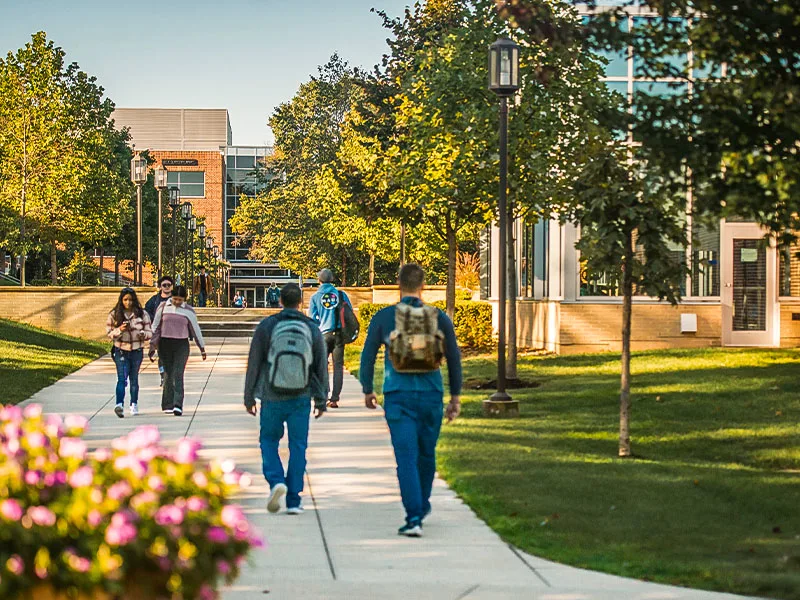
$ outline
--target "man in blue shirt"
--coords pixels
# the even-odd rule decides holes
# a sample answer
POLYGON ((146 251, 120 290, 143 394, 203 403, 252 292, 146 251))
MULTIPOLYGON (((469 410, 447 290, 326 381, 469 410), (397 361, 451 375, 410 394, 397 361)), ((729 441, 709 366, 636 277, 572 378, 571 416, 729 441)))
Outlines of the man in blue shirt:
MULTIPOLYGON (((381 309, 371 320, 361 358, 359 375, 367 408, 376 409, 377 398, 373 388, 374 366, 381 345, 385 345, 384 412, 389 428, 397 465, 397 471, 402 500, 406 515, 406 523, 397 531, 401 535, 419 538, 422 534, 422 521, 431 511, 430 499, 436 467, 435 451, 442 421, 442 407, 444 391, 441 372, 438 368, 428 372, 400 373, 394 369, 389 357, 390 336, 395 327, 396 305, 381 309)), ((448 368, 450 400, 445 410, 446 421, 451 422, 460 414, 460 396, 462 377, 460 354, 452 322, 444 312, 438 311, 438 329, 444 334, 445 356, 448 368)), ((398 282, 401 292, 401 303, 422 307, 421 295, 424 284, 424 272, 417 264, 406 264, 400 269, 398 282)))
POLYGON ((341 324, 337 315, 340 308, 340 301, 343 301, 353 307, 346 293, 337 289, 333 284, 334 276, 332 271, 326 268, 321 270, 318 275, 320 287, 310 300, 309 315, 319 326, 324 338, 328 356, 333 356, 333 385, 327 406, 337 409, 343 383, 344 353, 344 343, 341 331, 341 324))

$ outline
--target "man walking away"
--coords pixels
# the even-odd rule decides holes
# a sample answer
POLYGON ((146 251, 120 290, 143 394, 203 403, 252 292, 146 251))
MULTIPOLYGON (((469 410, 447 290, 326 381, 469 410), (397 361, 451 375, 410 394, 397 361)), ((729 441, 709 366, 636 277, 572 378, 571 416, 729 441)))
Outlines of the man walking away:
POLYGON ((323 337, 315 323, 301 312, 302 293, 298 284, 290 283, 281 288, 280 299, 284 307, 282 311, 261 321, 254 334, 250 349, 245 383, 244 402, 247 412, 256 416, 256 398, 261 399, 260 441, 263 473, 271 489, 266 509, 272 513, 278 512, 285 494, 287 514, 297 515, 303 512, 300 494, 303 489, 309 426, 310 400, 314 399, 314 415, 317 419, 323 415, 328 387, 327 361, 323 337), (286 473, 277 450, 284 433, 284 423, 288 431, 289 461, 286 473))
POLYGON ((320 287, 310 300, 309 315, 319 326, 325 340, 327 355, 333 357, 333 386, 328 404, 332 408, 337 408, 343 383, 344 353, 344 341, 340 330, 342 325, 339 321, 337 315, 340 302, 346 302, 352 309, 352 305, 346 293, 337 289, 333 284, 334 276, 332 271, 326 268, 321 270, 318 275, 320 287))
POLYGON ((451 399, 444 412, 449 423, 460 414, 460 393, 462 382, 461 360, 452 322, 443 311, 421 302, 421 294, 424 284, 424 272, 418 265, 411 263, 403 266, 399 271, 400 303, 380 310, 371 321, 362 354, 359 374, 367 408, 374 409, 378 406, 373 384, 375 362, 380 346, 385 344, 384 410, 396 459, 398 480, 407 522, 398 530, 398 534, 413 537, 421 537, 423 520, 431 511, 430 499, 436 467, 435 452, 442 420, 443 386, 440 364, 444 357, 447 361, 451 399))
MULTIPOLYGON (((155 315, 159 306, 171 298, 174 285, 174 280, 169 276, 162 276, 158 281, 159 291, 148 300, 145 305, 145 310, 150 317, 152 323, 155 319, 155 315)), ((164 368, 160 353, 159 355, 158 365, 160 376, 160 386, 163 386, 164 380, 164 368)))
POLYGON ((198 307, 205 307, 207 299, 213 292, 213 286, 210 276, 206 274, 205 266, 201 265, 200 268, 200 273, 194 277, 193 284, 193 294, 198 296, 198 307))
POLYGON ((267 296, 268 306, 271 308, 275 308, 279 307, 280 295, 280 290, 277 286, 275 282, 272 282, 270 287, 267 290, 267 296))

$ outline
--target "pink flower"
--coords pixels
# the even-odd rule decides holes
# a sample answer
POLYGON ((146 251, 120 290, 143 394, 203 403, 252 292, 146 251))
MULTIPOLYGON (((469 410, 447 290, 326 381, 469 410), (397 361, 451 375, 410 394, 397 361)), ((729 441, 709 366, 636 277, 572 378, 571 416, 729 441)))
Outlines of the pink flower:
POLYGON ((228 542, 229 537, 227 533, 224 528, 217 526, 211 526, 208 530, 206 535, 208 540, 213 543, 223 544, 228 542))
POLYGON ((202 472, 198 471, 192 475, 192 479, 195 484, 202 489, 208 485, 208 479, 206 475, 202 472))
POLYGON ((23 414, 25 418, 31 419, 35 419, 41 417, 43 410, 41 405, 36 404, 32 404, 25 407, 23 414))
POLYGON ((216 600, 218 596, 216 592, 207 584, 203 584, 199 590, 199 600, 216 600))
POLYGON ((68 477, 66 472, 64 471, 59 470, 54 473, 55 483, 55 484, 60 485, 62 485, 67 482, 68 477))
POLYGON ((14 499, 7 499, 0 502, 0 515, 6 520, 14 522, 18 521, 21 519, 23 512, 22 508, 18 501, 14 499))
POLYGON ((64 425, 67 430, 71 431, 75 430, 79 430, 79 433, 82 433, 86 431, 88 427, 88 420, 84 417, 80 415, 67 415, 64 420, 64 425))
POLYGON ((112 456, 112 451, 108 448, 101 448, 96 451, 94 455, 96 460, 100 462, 104 462, 110 460, 112 456))
POLYGON ((118 471, 130 470, 137 478, 143 477, 147 471, 147 463, 130 456, 120 456, 114 460, 114 468, 118 471))
POLYGON ((149 425, 138 427, 127 436, 114 441, 112 444, 116 449, 126 450, 132 452, 155 445, 160 441, 160 432, 156 426, 149 425))
POLYGON ((10 556, 6 563, 6 567, 8 571, 17 576, 21 575, 24 571, 24 563, 22 559, 19 555, 15 554, 10 556))
POLYGON ((64 458, 77 458, 81 459, 85 458, 87 450, 87 446, 85 442, 79 438, 65 437, 61 439, 59 450, 59 455, 64 458))
POLYGON ((133 490, 131 486, 128 482, 123 480, 114 484, 109 488, 107 493, 108 497, 119 502, 132 494, 133 490))
POLYGON ((243 512, 237 505, 226 505, 221 512, 221 522, 227 527, 231 529, 237 528, 242 521, 246 522, 243 512))
POLYGON ((179 525, 183 522, 184 516, 184 512, 178 507, 174 505, 167 505, 158 509, 154 517, 155 522, 159 525, 163 526, 170 525, 179 525))
POLYGON ((27 514, 36 525, 43 526, 53 526, 56 522, 56 516, 50 509, 45 506, 34 506, 27 509, 27 514))
POLYGON ((158 495, 151 491, 145 491, 138 494, 131 499, 130 503, 131 507, 138 510, 141 506, 145 504, 154 503, 158 500, 158 495))
POLYGON ((45 487, 51 487, 55 485, 56 481, 56 477, 55 473, 46 473, 43 479, 43 483, 45 487))
POLYGON ((25 483, 30 486, 36 486, 41 479, 41 474, 37 471, 26 471, 23 477, 25 483))
POLYGON ((98 510, 94 509, 88 513, 87 518, 87 522, 92 528, 96 528, 103 520, 103 515, 98 510))
POLYGON ((151 475, 147 480, 147 484, 152 490, 156 492, 160 492, 164 490, 165 486, 162 477, 155 475, 151 475))
POLYGON ((260 536, 256 535, 252 535, 249 540, 250 545, 253 547, 258 548, 262 548, 266 545, 264 541, 260 536))
POLYGON ((191 496, 187 501, 186 506, 189 511, 194 512, 202 512, 208 508, 208 502, 202 498, 195 496, 191 496))
POLYGON ((47 437, 42 433, 38 431, 35 431, 28 434, 26 438, 28 445, 31 449, 37 449, 45 447, 47 445, 48 441, 47 437))
POLYGON ((116 524, 114 524, 112 518, 112 524, 106 529, 105 540, 110 546, 124 546, 136 539, 137 534, 137 530, 135 526, 127 521, 116 524))
POLYGON ((85 573, 89 571, 91 567, 91 561, 86 558, 73 555, 68 560, 70 567, 74 570, 81 573, 85 573))
POLYGON ((23 434, 23 430, 18 424, 11 422, 4 424, 2 431, 5 436, 9 439, 19 439, 23 434))
POLYGON ((175 454, 175 461, 181 464, 192 464, 197 460, 198 452, 202 446, 202 445, 199 441, 188 438, 182 438, 178 442, 175 454))
POLYGON ((74 488, 86 487, 92 484, 94 478, 94 474, 91 468, 92 467, 84 466, 77 469, 69 478, 69 484, 74 488))
POLYGON ((232 569, 231 564, 226 561, 222 560, 218 560, 216 564, 219 573, 224 576, 228 575, 232 569))
POLYGON ((18 423, 22 421, 23 413, 22 409, 18 406, 7 406, 0 410, 0 420, 5 421, 9 421, 14 423, 18 423))

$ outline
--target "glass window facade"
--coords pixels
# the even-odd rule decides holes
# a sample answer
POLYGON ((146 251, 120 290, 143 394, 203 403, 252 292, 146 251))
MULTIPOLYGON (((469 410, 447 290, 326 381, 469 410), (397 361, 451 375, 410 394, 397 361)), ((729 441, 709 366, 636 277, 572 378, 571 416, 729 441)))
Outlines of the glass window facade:
POLYGON ((520 296, 528 298, 549 298, 549 279, 548 274, 549 264, 548 257, 549 235, 549 221, 540 221, 534 224, 524 224, 521 233, 520 282, 520 296))
POLYGON ((248 260, 250 245, 240 240, 230 229, 229 222, 244 197, 254 197, 260 193, 266 185, 268 179, 264 170, 266 157, 272 153, 272 147, 253 147, 231 146, 225 149, 225 258, 230 261, 239 261, 248 260))
POLYGON ((170 187, 176 186, 180 189, 181 198, 205 198, 205 173, 201 171, 168 171, 168 175, 167 182, 170 187))

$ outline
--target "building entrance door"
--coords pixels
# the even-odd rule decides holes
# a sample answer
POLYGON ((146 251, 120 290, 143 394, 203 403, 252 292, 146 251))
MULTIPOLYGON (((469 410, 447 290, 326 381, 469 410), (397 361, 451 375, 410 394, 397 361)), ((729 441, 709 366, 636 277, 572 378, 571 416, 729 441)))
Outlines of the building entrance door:
POLYGON ((779 312, 777 300, 777 256, 774 244, 765 242, 763 229, 752 223, 723 223, 722 228, 722 270, 721 293, 722 315, 722 343, 726 346, 778 346, 779 312))
POLYGON ((245 299, 247 303, 247 307, 252 308, 256 306, 255 301, 255 288, 237 288, 237 290, 245 299))

